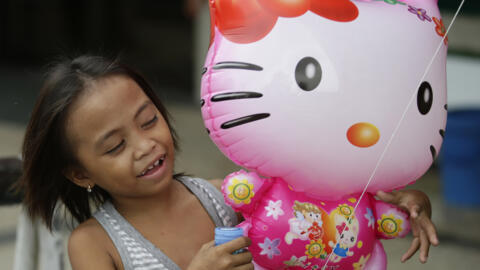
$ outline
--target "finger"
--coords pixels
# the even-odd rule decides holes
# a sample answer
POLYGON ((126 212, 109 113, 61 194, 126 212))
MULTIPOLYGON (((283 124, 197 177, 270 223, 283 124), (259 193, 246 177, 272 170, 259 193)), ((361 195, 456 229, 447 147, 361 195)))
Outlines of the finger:
POLYGON ((237 250, 247 247, 251 244, 251 240, 248 238, 243 236, 223 244, 218 247, 222 249, 222 250, 228 253, 232 253, 237 250))
POLYGON ((426 233, 424 231, 420 231, 420 260, 422 263, 426 263, 427 262, 430 245, 430 241, 429 243, 426 233))
POLYGON ((252 263, 252 255, 249 251, 245 251, 238 254, 233 255, 232 259, 233 261, 233 265, 238 266, 250 263, 251 261, 252 263))
POLYGON ((377 197, 381 200, 387 203, 390 203, 395 204, 397 200, 396 196, 392 193, 388 193, 383 191, 378 191, 376 194, 377 197))
POLYGON ((417 218, 419 215, 420 210, 420 206, 419 205, 412 202, 410 203, 408 203, 407 208, 411 218, 417 218))
POLYGON ((211 248, 214 246, 215 246, 215 241, 213 240, 209 242, 204 244, 202 247, 202 249, 206 249, 211 248))
POLYGON ((427 237, 429 241, 432 245, 436 246, 440 243, 439 242, 436 229, 435 226, 431 220, 432 219, 426 218, 420 218, 419 222, 420 224, 421 230, 425 231, 427 237))
POLYGON ((420 246, 420 239, 417 237, 415 237, 411 243, 410 247, 409 248, 406 253, 402 256, 401 261, 404 262, 412 257, 412 255, 416 253, 420 246))
POLYGON ((253 270, 254 268, 254 267, 253 263, 250 263, 246 264, 232 268, 235 270, 253 270))
POLYGON ((410 222, 412 234, 415 238, 418 238, 420 234, 420 229, 421 231, 420 225, 419 225, 417 220, 410 220, 410 222))

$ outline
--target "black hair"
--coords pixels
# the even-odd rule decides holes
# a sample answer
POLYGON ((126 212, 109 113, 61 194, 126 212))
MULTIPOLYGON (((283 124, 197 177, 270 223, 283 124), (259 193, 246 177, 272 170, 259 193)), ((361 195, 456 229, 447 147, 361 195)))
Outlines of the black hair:
POLYGON ((52 221, 55 208, 58 201, 63 202, 75 220, 80 223, 91 217, 90 200, 98 205, 110 199, 110 194, 99 186, 95 186, 90 193, 66 178, 64 174, 68 168, 81 167, 73 152, 67 139, 65 126, 70 107, 75 101, 88 87, 88 83, 113 75, 121 75, 126 76, 134 80, 152 101, 164 118, 171 132, 175 148, 178 149, 176 132, 171 125, 170 116, 151 86, 147 82, 141 74, 116 59, 110 59, 100 56, 83 55, 75 58, 62 58, 50 64, 27 127, 22 149, 23 163, 23 174, 19 181, 18 187, 24 195, 23 203, 32 219, 39 217, 45 222, 48 228, 52 229, 52 221))

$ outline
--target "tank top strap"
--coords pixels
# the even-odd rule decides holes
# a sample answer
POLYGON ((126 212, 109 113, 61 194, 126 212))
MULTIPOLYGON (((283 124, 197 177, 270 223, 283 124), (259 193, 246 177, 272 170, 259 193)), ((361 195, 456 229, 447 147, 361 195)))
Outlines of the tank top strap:
POLYGON ((182 176, 177 179, 184 184, 199 200, 214 222, 217 227, 231 227, 237 224, 237 218, 236 214, 233 209, 229 206, 225 204, 223 195, 217 188, 207 181, 203 179, 199 178, 195 178, 187 176, 182 176))
POLYGON ((94 213, 94 217, 102 226, 105 229, 120 255, 123 265, 125 270, 144 270, 148 269, 165 270, 180 270, 180 267, 176 264, 159 249, 154 246, 151 242, 146 239, 127 221, 123 217, 115 208, 111 202, 107 201, 94 213))

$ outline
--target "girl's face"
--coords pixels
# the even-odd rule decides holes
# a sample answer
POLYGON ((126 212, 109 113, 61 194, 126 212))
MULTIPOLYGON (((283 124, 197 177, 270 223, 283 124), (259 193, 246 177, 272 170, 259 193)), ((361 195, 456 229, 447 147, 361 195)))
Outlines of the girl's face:
POLYGON ((82 169, 73 169, 69 178, 82 187, 97 185, 109 192, 112 197, 117 199, 121 197, 136 197, 153 195, 164 188, 172 180, 174 157, 174 149, 172 137, 167 124, 156 107, 135 81, 125 76, 115 75, 93 82, 83 94, 76 100, 71 109, 66 126, 66 133, 74 153, 82 166, 82 169))

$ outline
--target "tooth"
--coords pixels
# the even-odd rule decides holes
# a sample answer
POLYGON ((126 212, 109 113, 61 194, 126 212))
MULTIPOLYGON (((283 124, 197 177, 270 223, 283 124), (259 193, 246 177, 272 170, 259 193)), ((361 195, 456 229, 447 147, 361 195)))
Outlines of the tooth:
POLYGON ((154 166, 158 166, 160 161, 158 159, 154 164, 154 166))
POLYGON ((154 168, 153 164, 152 166, 151 166, 146 169, 150 170, 154 168))

